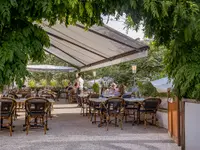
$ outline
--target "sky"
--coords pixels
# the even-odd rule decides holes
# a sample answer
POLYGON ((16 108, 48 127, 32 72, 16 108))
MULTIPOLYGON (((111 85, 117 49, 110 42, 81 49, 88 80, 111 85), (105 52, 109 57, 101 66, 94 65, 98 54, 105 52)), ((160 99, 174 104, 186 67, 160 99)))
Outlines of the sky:
POLYGON ((113 19, 108 22, 108 24, 106 24, 107 22, 107 17, 104 17, 103 22, 104 20, 104 24, 108 25, 110 27, 115 29, 116 30, 117 30, 122 33, 125 34, 130 37, 134 39, 140 38, 141 40, 144 39, 144 34, 141 27, 138 31, 137 33, 135 30, 129 30, 128 33, 129 34, 127 34, 125 29, 123 29, 124 27, 124 20, 121 18, 118 20, 117 21, 113 19))

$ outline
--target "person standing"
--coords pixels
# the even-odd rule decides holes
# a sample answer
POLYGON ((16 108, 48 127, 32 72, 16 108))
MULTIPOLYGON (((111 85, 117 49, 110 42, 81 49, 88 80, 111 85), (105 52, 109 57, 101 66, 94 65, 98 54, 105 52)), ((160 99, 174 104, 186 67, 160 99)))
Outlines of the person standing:
POLYGON ((84 81, 82 78, 81 74, 79 72, 78 74, 77 83, 76 81, 77 85, 77 92, 76 90, 77 100, 78 106, 81 106, 81 100, 78 95, 83 93, 83 89, 84 81))

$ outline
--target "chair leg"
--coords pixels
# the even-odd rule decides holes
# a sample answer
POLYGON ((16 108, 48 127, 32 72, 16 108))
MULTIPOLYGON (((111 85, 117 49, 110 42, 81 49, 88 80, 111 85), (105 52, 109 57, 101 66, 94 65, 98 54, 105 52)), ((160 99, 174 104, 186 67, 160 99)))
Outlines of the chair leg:
POLYGON ((150 114, 152 115, 152 120, 151 118, 152 124, 153 126, 154 124, 154 114, 150 114))
POLYGON ((88 110, 89 108, 88 112, 89 110, 88 115, 88 120, 90 118, 91 112, 91 107, 89 106, 88 110))
POLYGON ((12 116, 10 116, 9 120, 9 124, 10 136, 12 136, 12 116))
POLYGON ((26 123, 26 135, 28 135, 30 123, 29 118, 29 116, 27 116, 26 123))
POLYGON ((133 109, 133 115, 132 126, 134 125, 135 121, 135 111, 133 109))
POLYGON ((84 113, 85 107, 84 105, 86 104, 82 103, 83 111, 83 116, 85 116, 85 111, 84 113))
POLYGON ((124 114, 125 118, 125 122, 127 122, 127 114, 128 110, 126 111, 125 112, 125 116, 124 114))
POLYGON ((45 119, 46 123, 45 121, 46 125, 46 130, 48 130, 48 118, 46 114, 46 121, 45 119))
POLYGON ((125 116, 121 115, 119 123, 120 123, 120 127, 122 131, 123 129, 123 117, 125 116))
POLYGON ((156 112, 154 115, 154 125, 158 125, 156 123, 157 116, 156 118, 156 112))
POLYGON ((138 110, 137 115, 137 125, 139 125, 140 121, 140 112, 138 110))
POLYGON ((94 112, 94 122, 96 125, 96 112, 94 112))
POLYGON ((46 134, 47 126, 47 125, 44 115, 42 119, 43 120, 44 130, 44 134, 46 134))
POLYGON ((106 122, 107 130, 108 132, 108 128, 110 117, 109 116, 106 117, 106 122))
POLYGON ((115 116, 115 127, 117 127, 117 116, 115 116))
POLYGON ((144 121, 144 125, 146 130, 147 122, 147 113, 145 111, 144 121))
POLYGON ((1 122, 0 126, 1 124, 0 128, 2 131, 3 123, 3 118, 1 118, 1 122))

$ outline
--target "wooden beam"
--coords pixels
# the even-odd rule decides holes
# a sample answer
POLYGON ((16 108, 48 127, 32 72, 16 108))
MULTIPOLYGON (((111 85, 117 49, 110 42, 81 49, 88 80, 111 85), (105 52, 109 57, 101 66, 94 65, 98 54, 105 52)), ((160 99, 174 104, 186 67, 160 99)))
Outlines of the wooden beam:
POLYGON ((60 59, 69 64, 73 67, 77 68, 79 71, 80 69, 81 68, 77 66, 72 64, 69 62, 59 57, 53 53, 44 48, 45 52, 46 52, 58 58, 59 59, 60 59))
MULTIPOLYGON (((105 59, 89 64, 82 67, 80 68, 82 69, 88 67, 94 66, 100 64, 111 61, 122 58, 128 56, 138 53, 139 52, 135 50, 131 50, 133 51, 129 51, 118 55, 116 55, 107 59, 105 59)), ((147 50, 148 48, 148 46, 146 46, 140 49, 141 52, 147 50)))
POLYGON ((51 45, 51 46, 57 49, 65 54, 69 56, 80 63, 84 65, 86 65, 86 64, 76 58, 63 50, 60 48, 52 44, 51 45))

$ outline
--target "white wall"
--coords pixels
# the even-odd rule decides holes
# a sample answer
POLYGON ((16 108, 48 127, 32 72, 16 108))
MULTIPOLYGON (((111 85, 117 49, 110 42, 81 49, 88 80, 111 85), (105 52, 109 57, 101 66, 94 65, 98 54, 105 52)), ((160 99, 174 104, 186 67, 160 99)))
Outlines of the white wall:
POLYGON ((200 150, 200 104, 194 103, 190 103, 186 102, 185 105, 185 145, 186 150, 200 150))
POLYGON ((159 127, 164 127, 162 128, 168 129, 168 114, 166 110, 166 112, 158 111, 157 110, 157 114, 156 114, 158 119, 159 125, 159 127))

